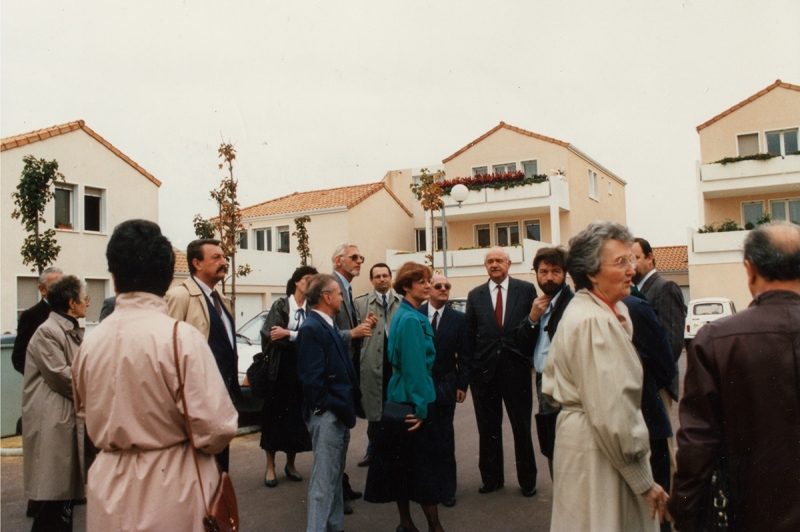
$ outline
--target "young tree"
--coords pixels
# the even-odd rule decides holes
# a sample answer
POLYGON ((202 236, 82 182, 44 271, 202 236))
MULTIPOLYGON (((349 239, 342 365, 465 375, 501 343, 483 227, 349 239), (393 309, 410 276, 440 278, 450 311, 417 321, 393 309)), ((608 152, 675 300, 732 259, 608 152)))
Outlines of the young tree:
POLYGON ((48 202, 55 194, 51 186, 57 180, 64 180, 64 176, 58 170, 58 162, 54 160, 37 159, 32 155, 23 156, 24 165, 17 191, 11 194, 16 207, 12 213, 12 218, 17 219, 22 218, 22 223, 26 231, 30 233, 26 238, 21 249, 24 264, 40 274, 43 269, 55 261, 61 249, 55 238, 55 231, 51 228, 40 233, 40 224, 44 225, 46 221, 43 217, 45 208, 48 202))
POLYGON ((417 200, 421 202, 422 209, 430 212, 431 232, 431 248, 430 253, 425 256, 430 262, 432 268, 434 268, 435 240, 434 211, 441 209, 444 205, 442 198, 443 190, 439 183, 445 176, 445 171, 438 171, 434 174, 428 174, 427 168, 423 168, 419 185, 412 182, 411 189, 417 200))
POLYGON ((310 223, 310 217, 306 215, 301 217, 295 218, 294 221, 296 227, 296 231, 292 233, 298 240, 297 251, 299 252, 301 259, 301 266, 308 266, 308 261, 311 256, 310 249, 308 243, 308 233, 306 227, 306 223, 310 223))
POLYGON ((199 213, 195 215, 193 222, 194 230, 198 239, 213 239, 215 235, 215 230, 216 226, 213 222, 206 220, 199 213))
POLYGON ((233 174, 233 162, 236 158, 236 150, 232 144, 223 142, 218 149, 218 155, 224 161, 219 164, 219 169, 226 169, 228 174, 220 183, 219 188, 210 192, 211 198, 217 203, 219 216, 211 221, 198 220, 199 215, 195 217, 195 231, 200 237, 200 231, 206 231, 209 223, 214 225, 214 232, 219 238, 221 247, 231 266, 231 275, 222 281, 223 293, 226 293, 226 281, 231 280, 231 309, 235 321, 236 316, 236 278, 245 276, 253 271, 247 263, 236 268, 236 251, 240 241, 240 234, 244 229, 241 220, 241 214, 237 194, 238 183, 233 174))

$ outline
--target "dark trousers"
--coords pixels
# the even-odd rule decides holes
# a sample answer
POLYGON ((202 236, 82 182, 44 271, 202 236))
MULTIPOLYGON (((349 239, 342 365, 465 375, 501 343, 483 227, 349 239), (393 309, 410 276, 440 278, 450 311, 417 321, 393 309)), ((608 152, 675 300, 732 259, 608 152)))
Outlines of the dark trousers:
MULTIPOLYGON (((666 439, 650 440, 651 451, 650 462, 654 480, 658 484, 668 493, 670 493, 671 479, 670 464, 671 466, 669 446, 667 438, 666 439)), ((670 532, 671 529, 669 523, 665 523, 661 525, 661 532, 670 532)))
POLYGON ((504 403, 508 415, 514 439, 517 476, 520 486, 526 489, 531 489, 536 486, 537 470, 532 439, 532 378, 529 362, 518 355, 504 352, 498 356, 494 374, 491 378, 472 384, 474 406, 479 434, 479 467, 483 484, 490 486, 504 485, 502 431, 503 409, 504 403))
POLYGON ((374 453, 374 446, 379 434, 380 430, 380 421, 369 421, 367 429, 368 443, 366 454, 372 456, 374 453))
POLYGON ((440 446, 441 474, 441 480, 440 484, 442 497, 444 501, 455 498, 457 483, 457 470, 455 453, 454 417, 456 404, 441 404, 437 403, 429 403, 429 408, 435 407, 437 411, 436 420, 436 429, 440 446))
POLYGON ((214 456, 221 470, 225 472, 229 472, 229 456, 230 446, 228 445, 219 453, 214 456))
POLYGON ((59 500, 55 501, 40 501, 39 506, 32 525, 31 532, 72 532, 73 528, 73 500, 59 500))

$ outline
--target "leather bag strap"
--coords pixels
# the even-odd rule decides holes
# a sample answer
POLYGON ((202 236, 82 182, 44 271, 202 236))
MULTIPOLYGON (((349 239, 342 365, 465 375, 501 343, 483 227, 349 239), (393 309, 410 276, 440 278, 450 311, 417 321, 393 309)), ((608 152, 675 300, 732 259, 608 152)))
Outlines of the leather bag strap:
POLYGON ((184 385, 179 360, 177 339, 178 321, 174 323, 173 336, 173 347, 175 363, 178 379, 179 387, 177 393, 180 395, 184 409, 185 426, 188 434, 191 448, 197 473, 206 514, 208 514, 208 506, 206 502, 197 453, 194 443, 193 434, 190 423, 187 405, 184 392, 184 385))

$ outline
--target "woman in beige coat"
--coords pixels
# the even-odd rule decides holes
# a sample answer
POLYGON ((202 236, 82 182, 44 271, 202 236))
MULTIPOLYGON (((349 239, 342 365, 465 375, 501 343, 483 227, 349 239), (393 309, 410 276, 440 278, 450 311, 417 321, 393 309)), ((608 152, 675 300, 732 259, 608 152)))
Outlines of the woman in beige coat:
POLYGON ((238 418, 206 340, 201 333, 189 324, 179 323, 177 337, 179 360, 190 421, 201 472, 202 491, 187 433, 173 352, 173 328, 176 321, 169 317, 163 297, 172 279, 174 256, 171 246, 156 224, 142 220, 130 220, 118 225, 108 244, 107 257, 118 295, 114 312, 87 337, 74 363, 74 392, 77 415, 85 420, 87 431, 100 452, 89 472, 87 495, 87 530, 92 531, 165 531, 201 531, 205 507, 217 489, 220 476, 214 457, 234 437, 238 418))
POLYGON ((84 479, 82 474, 83 430, 76 421, 72 387, 72 363, 83 339, 84 329, 79 326, 77 319, 85 317, 88 300, 83 283, 75 276, 65 276, 49 290, 48 301, 52 309, 50 316, 35 332, 28 346, 24 374, 22 425, 23 429, 25 495, 27 499, 41 501, 33 521, 32 531, 72 531, 72 500, 84 497, 84 479))
POLYGON ((656 512, 663 521, 668 495, 654 482, 649 461, 649 434, 640 410, 643 372, 637 353, 631 342, 632 328, 627 309, 621 300, 630 293, 635 261, 630 249, 632 238, 626 227, 610 222, 595 222, 571 240, 567 266, 578 291, 566 309, 552 342, 543 373, 543 393, 551 404, 561 408, 557 423, 554 457, 554 489, 551 531, 600 531, 604 532, 657 531, 656 512))

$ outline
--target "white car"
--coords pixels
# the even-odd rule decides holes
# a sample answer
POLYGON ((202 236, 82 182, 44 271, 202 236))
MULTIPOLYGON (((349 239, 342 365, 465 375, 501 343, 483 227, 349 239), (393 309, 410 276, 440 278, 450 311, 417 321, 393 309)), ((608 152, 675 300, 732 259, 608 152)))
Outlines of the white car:
POLYGON ((240 411, 260 411, 263 404, 263 400, 252 396, 249 387, 245 381, 246 374, 247 370, 253 362, 253 356, 261 351, 261 339, 260 332, 266 318, 269 313, 269 309, 261 312, 238 329, 236 336, 238 355, 238 378, 244 398, 243 404, 237 406, 240 411))
POLYGON ((696 336, 697 332, 703 325, 716 320, 736 313, 735 305, 730 299, 724 298, 702 298, 692 300, 689 302, 687 315, 685 325, 684 337, 686 341, 690 341, 696 336))

